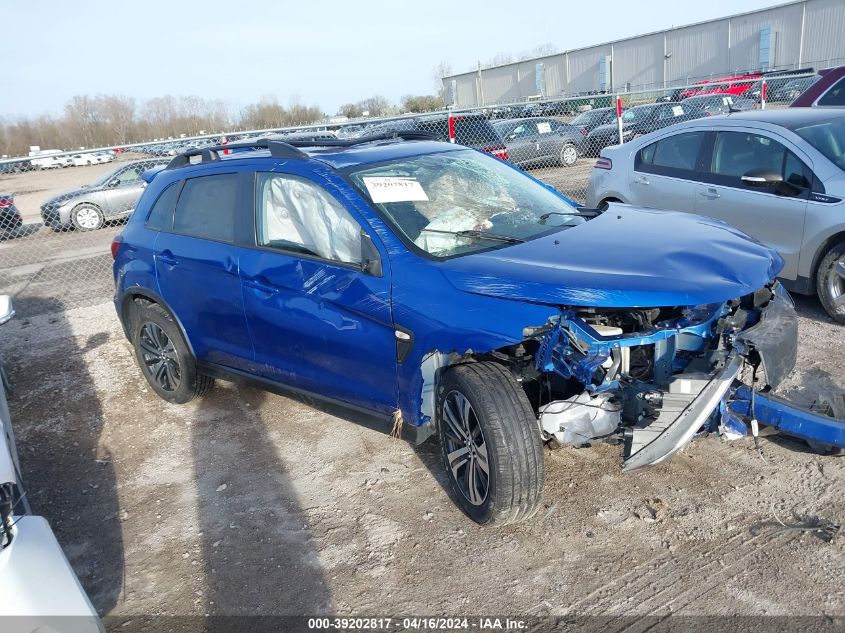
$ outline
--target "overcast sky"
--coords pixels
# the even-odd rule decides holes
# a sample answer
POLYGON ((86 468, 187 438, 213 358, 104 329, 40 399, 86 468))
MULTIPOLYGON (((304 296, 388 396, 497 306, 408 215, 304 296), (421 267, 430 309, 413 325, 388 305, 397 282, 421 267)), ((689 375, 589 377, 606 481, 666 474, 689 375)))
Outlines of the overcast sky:
POLYGON ((579 2, 556 0, 415 0, 300 0, 293 2, 278 0, 111 0, 1 0, 2 56, 0 60, 0 83, 3 87, 0 115, 58 114, 67 100, 77 94, 118 93, 142 99, 168 94, 223 98, 237 108, 272 93, 284 104, 294 95, 332 115, 341 104, 380 93, 395 102, 404 94, 433 93, 433 67, 446 60, 456 72, 465 71, 503 51, 517 54, 548 42, 565 50, 778 4, 770 0, 711 0, 696 2, 673 0, 579 2))

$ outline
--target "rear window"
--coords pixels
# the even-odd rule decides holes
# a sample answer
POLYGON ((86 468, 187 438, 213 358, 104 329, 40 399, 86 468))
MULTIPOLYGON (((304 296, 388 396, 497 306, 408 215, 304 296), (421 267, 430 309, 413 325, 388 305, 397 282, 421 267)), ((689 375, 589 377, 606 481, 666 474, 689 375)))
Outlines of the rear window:
POLYGON ((173 228, 175 232, 212 240, 228 242, 233 241, 238 186, 239 178, 238 174, 219 174, 193 178, 186 180, 176 207, 173 228))

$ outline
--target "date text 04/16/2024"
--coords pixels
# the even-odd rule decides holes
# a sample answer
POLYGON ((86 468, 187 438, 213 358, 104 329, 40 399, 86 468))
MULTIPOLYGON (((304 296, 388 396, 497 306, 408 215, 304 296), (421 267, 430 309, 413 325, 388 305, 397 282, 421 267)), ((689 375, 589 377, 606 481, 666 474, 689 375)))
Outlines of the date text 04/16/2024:
POLYGON ((460 630, 524 630, 528 624, 523 620, 512 618, 486 617, 471 618, 463 617, 406 617, 402 618, 384 617, 353 617, 341 618, 308 618, 308 628, 312 630, 351 630, 358 631, 371 630, 375 631, 382 630, 392 631, 401 630, 433 630, 437 631, 460 630))

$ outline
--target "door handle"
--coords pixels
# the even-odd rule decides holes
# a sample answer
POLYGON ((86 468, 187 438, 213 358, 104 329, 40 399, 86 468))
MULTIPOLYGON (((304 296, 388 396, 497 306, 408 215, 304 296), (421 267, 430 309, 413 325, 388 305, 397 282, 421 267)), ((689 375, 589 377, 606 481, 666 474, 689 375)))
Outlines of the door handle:
POLYGON ((706 199, 713 200, 717 199, 721 197, 717 190, 713 188, 709 188, 705 191, 699 191, 700 195, 706 199))
POLYGON ((279 292, 279 288, 267 281, 261 277, 244 277, 243 280, 244 285, 257 291, 272 295, 279 292))
POLYGON ((641 175, 636 178, 635 182, 639 184, 645 185, 649 185, 651 183, 650 182, 646 176, 641 175))
POLYGON ((157 260, 163 264, 172 267, 177 265, 178 261, 169 250, 166 250, 161 253, 157 255, 157 260))

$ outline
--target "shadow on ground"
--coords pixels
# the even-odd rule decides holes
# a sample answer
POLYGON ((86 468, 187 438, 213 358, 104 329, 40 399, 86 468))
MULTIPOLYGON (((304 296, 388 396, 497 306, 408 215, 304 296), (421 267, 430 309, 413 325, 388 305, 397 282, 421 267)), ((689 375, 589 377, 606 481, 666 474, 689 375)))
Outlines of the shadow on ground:
POLYGON ((100 614, 108 613, 117 603, 123 583, 124 556, 115 471, 108 448, 99 444, 104 422, 102 409, 83 354, 108 341, 108 334, 91 335, 82 348, 78 346, 65 316, 63 303, 55 299, 24 297, 15 300, 17 331, 15 342, 4 341, 4 358, 13 389, 9 403, 19 451, 24 485, 34 514, 46 517, 92 602, 100 614), (54 331, 47 341, 27 355, 7 351, 27 349, 27 327, 48 327, 54 331), (28 321, 27 314, 43 314, 37 325, 28 321))

